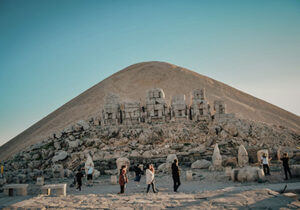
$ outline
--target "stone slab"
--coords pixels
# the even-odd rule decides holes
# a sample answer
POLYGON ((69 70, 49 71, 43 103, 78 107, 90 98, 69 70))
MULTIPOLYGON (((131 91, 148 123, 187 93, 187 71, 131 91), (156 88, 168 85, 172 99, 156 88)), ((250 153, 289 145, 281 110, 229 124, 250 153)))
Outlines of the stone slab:
POLYGON ((8 184, 10 185, 6 185, 2 188, 4 189, 4 194, 8 196, 10 195, 10 191, 13 190, 12 196, 13 195, 26 196, 27 194, 27 192, 28 184, 8 184))
POLYGON ((66 196, 66 192, 67 184, 52 184, 48 185, 45 185, 41 187, 42 192, 43 194, 52 195, 53 191, 55 191, 57 196, 64 195, 62 196, 66 196))

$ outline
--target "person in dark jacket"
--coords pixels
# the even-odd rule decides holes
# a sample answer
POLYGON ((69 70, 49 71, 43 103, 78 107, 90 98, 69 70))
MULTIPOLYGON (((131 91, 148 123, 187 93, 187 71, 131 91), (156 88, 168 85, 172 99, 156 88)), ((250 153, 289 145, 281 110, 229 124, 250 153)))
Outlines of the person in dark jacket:
POLYGON ((292 177, 289 166, 289 160, 288 153, 284 153, 282 159, 281 157, 281 161, 282 161, 285 174, 285 178, 286 176, 285 180, 288 180, 288 172, 290 176, 291 179, 292 177))
POLYGON ((137 164, 134 168, 135 173, 136 177, 135 177, 134 181, 137 182, 137 186, 139 186, 140 181, 143 171, 142 171, 140 166, 138 165, 137 164))
POLYGON ((81 191, 82 181, 82 177, 84 176, 81 170, 82 169, 78 169, 78 171, 75 176, 76 176, 77 188, 80 192, 81 191))
POLYGON ((174 192, 177 192, 177 190, 179 187, 181 183, 180 180, 180 170, 178 166, 178 160, 176 159, 174 159, 174 163, 172 165, 172 175, 174 186, 173 184, 174 190, 174 192))
POLYGON ((125 191, 126 183, 128 183, 128 180, 126 172, 127 167, 124 165, 123 165, 120 170, 119 180, 120 188, 120 192, 117 194, 123 194, 125 191))

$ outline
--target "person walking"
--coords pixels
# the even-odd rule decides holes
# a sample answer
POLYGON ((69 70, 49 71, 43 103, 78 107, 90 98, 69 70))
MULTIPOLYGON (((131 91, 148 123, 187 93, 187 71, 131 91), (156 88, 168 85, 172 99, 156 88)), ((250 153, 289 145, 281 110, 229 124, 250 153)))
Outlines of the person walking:
POLYGON ((152 186, 152 189, 154 193, 158 193, 157 192, 155 188, 154 179, 154 172, 155 174, 154 168, 152 164, 148 164, 150 165, 147 165, 146 174, 146 178, 147 190, 146 192, 148 193, 150 189, 150 186, 152 186))
POLYGON ((79 168, 75 176, 76 178, 77 186, 76 190, 77 188, 80 192, 81 191, 82 183, 82 177, 84 176, 81 169, 79 168))
POLYGON ((120 170, 119 180, 120 188, 120 192, 117 194, 123 194, 125 191, 126 185, 128 182, 128 180, 126 172, 127 168, 126 165, 123 165, 120 170))
POLYGON ((177 192, 177 190, 179 187, 181 183, 180 180, 180 170, 178 164, 178 160, 176 159, 174 159, 174 161, 172 165, 172 172, 173 184, 173 188, 174 192, 177 192))
POLYGON ((285 176, 285 180, 288 180, 288 172, 291 179, 292 177, 292 175, 290 171, 289 164, 289 160, 288 153, 284 153, 282 158, 281 159, 283 165, 285 176))
POLYGON ((137 164, 134 168, 135 173, 136 177, 135 177, 134 181, 137 182, 137 186, 139 186, 140 180, 143 172, 140 166, 138 165, 137 164))
POLYGON ((265 174, 266 175, 270 175, 269 161, 273 158, 269 158, 268 160, 267 155, 265 152, 261 158, 261 162, 263 166, 263 170, 265 174))

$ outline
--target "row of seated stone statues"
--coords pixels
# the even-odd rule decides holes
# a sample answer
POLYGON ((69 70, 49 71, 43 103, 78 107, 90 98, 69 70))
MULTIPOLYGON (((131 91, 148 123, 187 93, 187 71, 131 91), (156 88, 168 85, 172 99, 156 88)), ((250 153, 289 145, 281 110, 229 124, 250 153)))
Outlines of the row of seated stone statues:
POLYGON ((101 122, 105 125, 125 124, 129 125, 141 123, 162 123, 172 121, 183 121, 187 120, 198 121, 212 121, 210 120, 228 116, 226 115, 226 107, 224 101, 218 100, 214 101, 214 107, 215 115, 211 115, 209 102, 206 99, 205 89, 197 89, 192 92, 192 104, 189 106, 186 105, 186 99, 185 95, 181 95, 173 96, 171 102, 170 106, 167 105, 164 92, 161 88, 154 88, 147 91, 146 103, 143 107, 139 102, 127 102, 120 104, 119 96, 113 95, 107 96, 102 113, 102 117, 101 122))

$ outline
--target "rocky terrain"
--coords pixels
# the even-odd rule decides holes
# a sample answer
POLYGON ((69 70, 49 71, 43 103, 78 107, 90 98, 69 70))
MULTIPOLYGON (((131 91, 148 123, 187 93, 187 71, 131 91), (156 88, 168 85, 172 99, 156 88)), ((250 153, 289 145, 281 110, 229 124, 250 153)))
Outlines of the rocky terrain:
MULTIPOLYGON (((208 100, 211 105, 214 100, 223 100, 227 104, 229 113, 235 113, 239 118, 252 120, 256 122, 263 122, 280 126, 284 126, 299 132, 300 128, 300 117, 295 115, 277 107, 240 91, 222 83, 178 66, 162 62, 145 62, 130 66, 102 81, 75 98, 41 120, 5 144, 0 147, 0 160, 4 160, 10 158, 30 145, 38 143, 45 139, 54 132, 61 130, 70 124, 73 124, 80 120, 98 115, 102 111, 104 104, 104 100, 108 93, 114 93, 119 95, 121 101, 136 101, 144 104, 146 91, 150 88, 162 88, 168 98, 166 100, 170 102, 170 98, 175 95, 181 94, 185 94, 187 103, 191 100, 191 92, 196 89, 201 88, 206 88, 208 100)), ((80 140, 85 146, 86 142, 83 138, 97 138, 99 129, 95 127, 96 131, 92 131, 90 136, 80 133, 80 140)), ((285 142, 285 138, 290 139, 290 134, 279 128, 268 127, 267 130, 278 130, 277 134, 283 131, 281 142, 285 142)), ((256 145, 267 143, 267 141, 272 141, 273 135, 270 139, 264 138, 265 134, 259 134, 262 140, 257 139, 256 145)), ((170 147, 173 141, 193 140, 191 139, 182 139, 186 137, 184 128, 180 133, 181 137, 177 137, 170 142, 170 147)), ((63 145, 68 144, 59 140, 64 138, 71 133, 66 133, 52 141, 57 141, 63 145)), ((189 130, 195 131, 192 125, 184 125, 189 130)), ((100 145, 104 145, 103 141, 111 136, 108 136, 103 139, 100 138, 100 145)), ((139 138, 139 128, 133 128, 137 134, 139 138)), ((128 137, 133 139, 135 134, 129 134, 128 137)), ((247 145, 255 143, 245 140, 247 145)), ((166 129, 171 125, 166 125, 161 128, 166 129)), ((223 133, 221 130, 219 135, 225 135, 225 129, 223 133)), ((74 131, 74 137, 78 139, 78 135, 74 131)), ((161 138, 168 137, 165 132, 161 138)), ((174 128, 179 133, 180 129, 177 129, 175 124, 174 128)), ((52 155, 50 151, 50 155, 43 154, 50 158, 52 155)), ((258 129, 264 130, 262 124, 258 129)), ((199 140, 204 138, 202 136, 196 139, 199 140)), ((206 133, 204 129, 199 133, 206 133)), ((61 147, 65 150, 70 150, 63 147, 61 147)), ((251 140, 255 138, 250 136, 251 140)), ((71 143, 72 146, 77 143, 71 143)), ((150 129, 146 127, 142 129, 150 129)), ((145 146, 144 150, 148 150, 145 146)), ((72 157, 68 156, 68 160, 72 157)))
POLYGON ((172 122, 161 124, 150 124, 144 123, 130 126, 126 125, 104 126, 99 125, 99 120, 96 116, 88 121, 81 120, 76 123, 66 127, 62 131, 54 133, 48 138, 23 150, 4 162, 5 178, 1 182, 12 183, 24 183, 36 180, 37 177, 43 176, 47 179, 67 177, 73 177, 73 171, 84 165, 88 155, 92 157, 96 169, 102 174, 116 174, 116 159, 120 157, 127 157, 130 161, 131 165, 151 163, 155 164, 156 168, 160 169, 161 164, 165 163, 166 159, 169 154, 176 154, 179 160, 181 167, 194 168, 210 168, 214 146, 217 143, 220 149, 220 153, 222 157, 222 165, 236 167, 238 162, 237 158, 239 146, 244 145, 249 155, 249 163, 257 163, 257 151, 263 149, 268 149, 270 155, 275 161, 279 146, 288 152, 291 159, 291 164, 299 163, 300 159, 300 150, 295 147, 300 141, 300 134, 281 126, 272 125, 234 118, 222 121, 200 122, 196 123, 191 121, 182 122, 180 123, 172 122))

